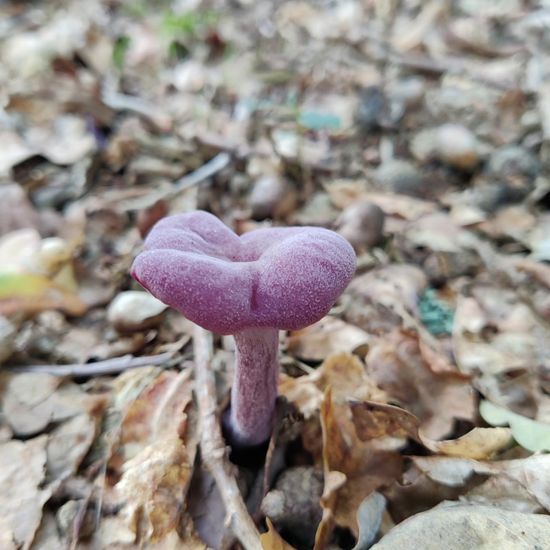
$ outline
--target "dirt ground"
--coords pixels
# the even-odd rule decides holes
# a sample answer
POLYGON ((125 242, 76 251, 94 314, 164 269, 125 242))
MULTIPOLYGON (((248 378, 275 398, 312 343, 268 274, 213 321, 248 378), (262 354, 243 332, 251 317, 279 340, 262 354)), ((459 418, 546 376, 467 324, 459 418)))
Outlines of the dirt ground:
POLYGON ((111 549, 395 549, 550 548, 550 392, 550 3, 546 0, 185 1, 23 0, 0 2, 0 547, 4 550, 111 549), (280 334, 280 378, 276 428, 268 449, 235 458, 220 438, 218 419, 228 404, 235 356, 232 337, 197 333, 191 322, 150 295, 129 275, 131 265, 151 227, 164 216, 199 209, 214 213, 238 234, 267 226, 323 226, 346 236, 357 252, 356 276, 324 320, 301 330, 280 334))

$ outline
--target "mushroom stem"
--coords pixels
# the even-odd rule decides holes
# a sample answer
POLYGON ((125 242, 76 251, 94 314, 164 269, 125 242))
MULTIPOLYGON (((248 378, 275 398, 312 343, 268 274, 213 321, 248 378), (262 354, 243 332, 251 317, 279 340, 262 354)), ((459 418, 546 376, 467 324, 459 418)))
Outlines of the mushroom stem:
POLYGON ((232 443, 244 446, 253 446, 264 442, 270 437, 273 427, 279 368, 277 357, 278 347, 278 330, 273 328, 250 328, 238 332, 234 334, 236 345, 236 358, 235 373, 231 398, 230 422, 229 426, 232 443))

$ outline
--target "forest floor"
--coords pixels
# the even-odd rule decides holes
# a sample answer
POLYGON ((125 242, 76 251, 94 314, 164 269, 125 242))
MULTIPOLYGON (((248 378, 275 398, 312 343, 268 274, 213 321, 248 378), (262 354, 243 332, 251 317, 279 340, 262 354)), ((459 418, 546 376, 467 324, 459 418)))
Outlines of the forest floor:
POLYGON ((205 1, 48 0, 41 2, 0 2, 0 543, 1 549, 230 549, 244 540, 248 549, 393 549, 550 548, 550 396, 550 3, 546 0, 205 1), (223 452, 214 457, 231 483, 237 481, 249 511, 223 509, 229 486, 216 483, 204 445, 205 414, 194 392, 198 348, 216 382, 218 412, 227 406, 235 355, 230 336, 197 343, 192 323, 144 292, 128 273, 148 231, 164 215, 197 209, 210 210, 238 233, 273 225, 315 225, 337 230, 352 242, 358 254, 357 275, 327 317, 302 331, 281 334, 280 414, 268 454, 237 468, 223 452))

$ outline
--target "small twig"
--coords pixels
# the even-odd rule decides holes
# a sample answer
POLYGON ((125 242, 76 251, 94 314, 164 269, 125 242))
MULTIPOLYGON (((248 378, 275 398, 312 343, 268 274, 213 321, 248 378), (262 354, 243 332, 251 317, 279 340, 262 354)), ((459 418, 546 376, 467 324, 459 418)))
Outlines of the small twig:
POLYGON ((168 200, 174 198, 181 192, 200 184, 220 171, 228 165, 232 157, 227 152, 221 152, 194 171, 182 177, 169 187, 153 191, 144 196, 133 198, 126 200, 122 205, 117 205, 124 210, 130 210, 147 208, 153 205, 160 200, 168 200))
POLYGON ((173 184, 169 191, 170 194, 177 193, 194 186, 213 176, 224 168, 229 164, 231 158, 229 154, 225 152, 221 152, 196 170, 182 177, 173 184))
POLYGON ((217 416, 217 402, 214 376, 210 367, 212 351, 212 334, 197 326, 194 333, 195 374, 195 389, 198 403, 199 415, 199 426, 201 437, 200 444, 202 460, 214 478, 225 506, 226 514, 226 522, 231 530, 246 550, 262 550, 259 533, 244 503, 235 478, 230 472, 231 468, 227 460, 226 449, 217 416))
POLYGON ((118 373, 131 368, 162 365, 174 356, 172 352, 167 352, 157 355, 136 357, 130 354, 119 357, 91 363, 81 363, 61 365, 46 364, 42 365, 7 366, 2 369, 14 372, 24 372, 43 373, 61 376, 80 377, 105 375, 118 373))

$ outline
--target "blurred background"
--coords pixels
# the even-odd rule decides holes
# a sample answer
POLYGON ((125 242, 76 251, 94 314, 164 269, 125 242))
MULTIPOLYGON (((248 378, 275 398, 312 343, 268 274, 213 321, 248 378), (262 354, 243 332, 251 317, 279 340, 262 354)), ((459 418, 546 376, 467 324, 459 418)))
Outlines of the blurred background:
MULTIPOLYGON (((202 208, 214 213, 238 233, 270 225, 317 225, 337 230, 351 242, 358 255, 358 275, 328 319, 283 339, 283 371, 318 396, 308 403, 292 382, 280 390, 307 420, 277 473, 301 466, 299 477, 310 476, 300 508, 308 512, 297 529, 290 512, 265 503, 262 511, 296 548, 311 548, 321 516, 322 469, 343 471, 354 483, 347 511, 332 502, 335 524, 324 533, 324 547, 351 548, 360 537, 359 504, 377 489, 387 505, 373 507, 382 534, 411 514, 430 509, 444 499, 488 503, 513 512, 549 512, 548 493, 523 478, 510 488, 506 466, 485 467, 491 486, 430 478, 427 465, 407 465, 401 458, 420 451, 403 445, 385 446, 395 460, 390 473, 369 462, 369 483, 361 466, 372 449, 354 437, 354 464, 327 464, 326 442, 320 434, 323 383, 311 377, 316 367, 336 372, 330 356, 345 353, 343 372, 363 364, 356 397, 397 404, 413 413, 431 441, 459 437, 475 427, 502 426, 490 451, 459 451, 457 459, 529 460, 550 447, 550 2, 543 0, 183 1, 47 0, 0 2, 0 350, 2 412, 0 434, 0 546, 105 548, 164 543, 166 548, 224 547, 223 512, 186 498, 195 460, 196 440, 190 435, 182 448, 157 425, 167 409, 193 416, 190 370, 177 370, 192 358, 190 323, 144 292, 129 276, 129 267, 149 229, 164 215, 202 208), (170 489, 167 509, 156 501, 163 468, 186 464, 170 489), (153 448, 160 451, 160 473, 148 463, 153 448), (479 413, 483 401, 497 406, 499 412, 479 413), (509 413, 529 423, 518 429, 509 413), (411 485, 400 484, 407 471, 411 485)), ((216 340, 216 367, 220 381, 220 400, 227 399, 233 347, 227 339, 216 340)), ((550 483, 550 463, 537 461, 538 483, 550 483)), ((448 457, 448 452, 428 444, 429 452, 448 457)))

